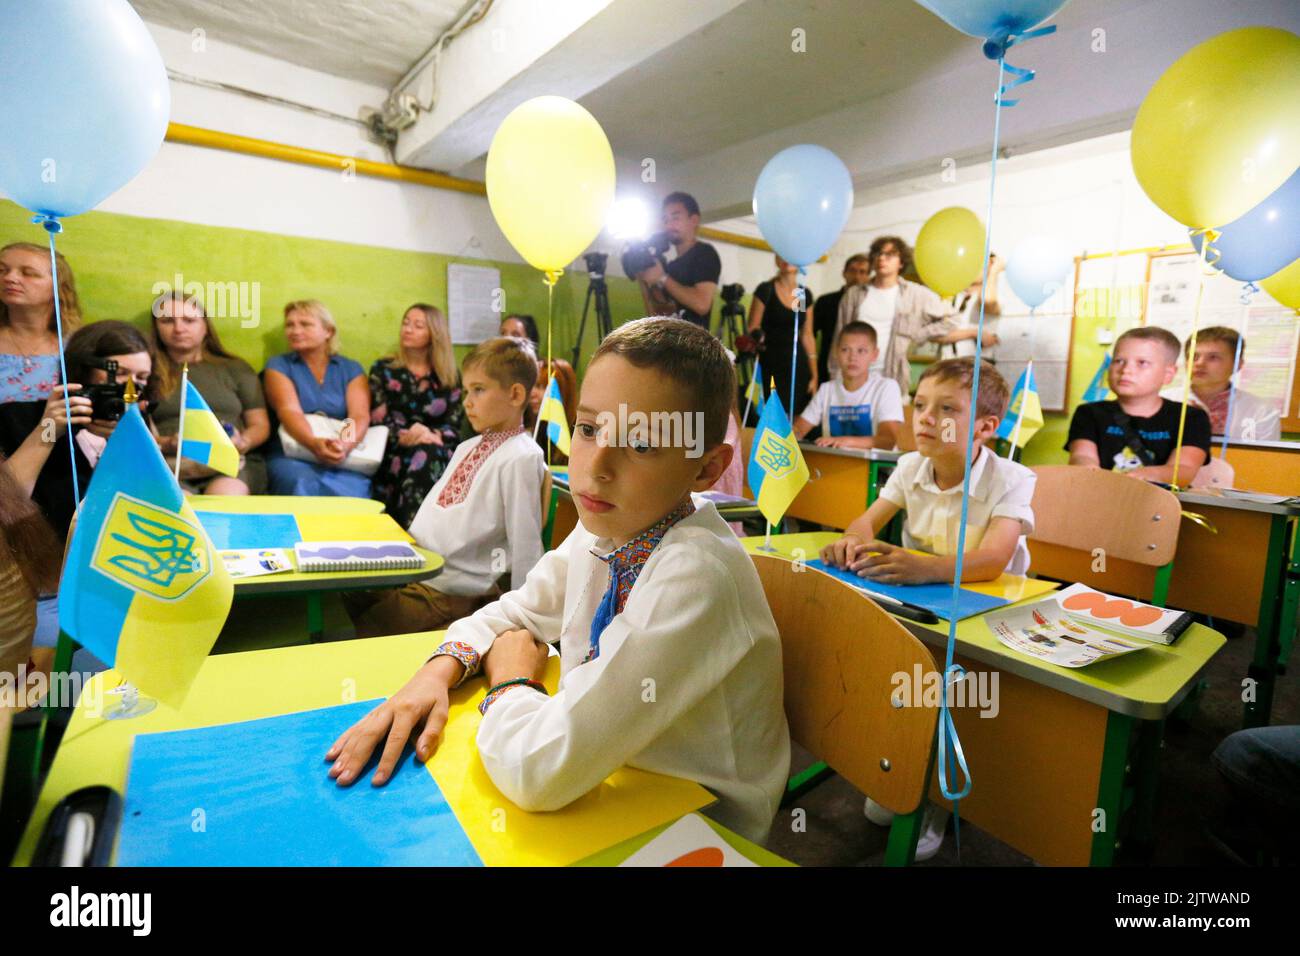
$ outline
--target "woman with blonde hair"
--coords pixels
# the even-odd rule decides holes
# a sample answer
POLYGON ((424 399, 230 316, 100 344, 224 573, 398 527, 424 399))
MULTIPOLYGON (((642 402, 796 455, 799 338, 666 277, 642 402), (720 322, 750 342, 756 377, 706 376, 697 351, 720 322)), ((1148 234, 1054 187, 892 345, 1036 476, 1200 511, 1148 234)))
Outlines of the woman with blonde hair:
POLYGON ((0 680, 8 680, 11 686, 22 688, 24 682, 19 680, 19 669, 30 662, 37 623, 37 599, 39 595, 55 592, 58 587, 62 549, 60 541, 39 510, 9 472, 6 464, 0 460, 0 680))
POLYGON ((459 443, 463 414, 457 369, 448 323, 442 311, 433 305, 418 303, 408 307, 402 318, 398 346, 390 356, 377 360, 370 369, 371 424, 388 426, 388 440, 383 460, 373 478, 372 497, 384 503, 387 512, 404 527, 409 526, 426 495, 441 476, 459 443))
POLYGON ((281 426, 315 458, 312 462, 286 456, 274 433, 266 459, 272 493, 287 495, 369 497, 370 477, 341 467, 354 448, 361 443, 370 422, 370 392, 364 371, 358 362, 337 354, 337 327, 326 305, 316 299, 291 301, 284 308, 284 329, 290 352, 268 359, 264 375, 265 395, 281 426), (337 436, 316 436, 305 416, 316 413, 345 423, 337 436))
POLYGON ((238 477, 225 476, 195 462, 182 460, 181 479, 187 491, 206 494, 241 495, 265 493, 267 485, 266 465, 260 450, 270 436, 270 424, 261 383, 249 364, 223 347, 214 324, 197 299, 177 290, 160 295, 152 305, 152 343, 157 365, 157 388, 161 398, 152 415, 164 456, 176 456, 181 404, 180 387, 182 366, 189 365, 188 377, 226 429, 242 458, 238 477))

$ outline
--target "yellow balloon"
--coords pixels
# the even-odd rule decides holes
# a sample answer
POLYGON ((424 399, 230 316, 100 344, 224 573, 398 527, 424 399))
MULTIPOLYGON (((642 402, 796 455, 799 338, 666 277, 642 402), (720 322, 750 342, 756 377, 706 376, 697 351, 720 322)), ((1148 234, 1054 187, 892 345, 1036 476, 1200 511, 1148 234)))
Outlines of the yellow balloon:
POLYGON ((983 268, 983 254, 985 243, 985 228, 975 213, 963 207, 948 207, 936 213, 927 220, 918 234, 915 249, 915 263, 922 282, 942 297, 948 297, 964 289, 981 276, 983 268))
POLYGON ((1276 273, 1260 281, 1259 285, 1272 297, 1281 304, 1289 308, 1300 310, 1300 258, 1276 273))
POLYGON ((544 271, 561 270, 581 254, 603 227, 615 191, 615 164, 609 141, 596 119, 580 105, 560 96, 541 96, 525 102, 511 112, 495 132, 486 160, 486 189, 492 213, 505 236, 528 263, 544 271))
POLYGON ((1174 219, 1193 228, 1218 227, 1231 222, 1263 201, 1300 167, 1300 35, 1272 27, 1249 27, 1229 31, 1193 47, 1165 71, 1148 93, 1137 114, 1131 136, 1131 158, 1136 177, 1151 200, 1174 219))

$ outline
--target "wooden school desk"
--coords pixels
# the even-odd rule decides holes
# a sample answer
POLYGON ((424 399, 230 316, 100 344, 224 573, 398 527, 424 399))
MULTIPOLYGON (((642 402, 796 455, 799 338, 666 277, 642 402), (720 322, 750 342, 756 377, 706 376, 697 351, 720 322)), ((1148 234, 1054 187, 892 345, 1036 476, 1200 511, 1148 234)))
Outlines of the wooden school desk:
MULTIPOLYGON (((1244 703, 1244 727, 1262 726, 1269 722, 1276 677, 1287 659, 1295 639, 1300 598, 1300 535, 1296 530, 1300 503, 1268 503, 1236 498, 1217 489, 1178 491, 1183 512, 1167 601, 1167 605, 1256 627, 1256 649, 1248 677, 1254 681, 1254 697, 1244 703), (1190 513, 1203 518, 1210 528, 1186 516, 1190 513)), ((1094 571, 1092 555, 1035 541, 1031 548, 1031 571, 1041 559, 1051 566, 1053 575, 1111 592, 1150 600, 1155 582, 1155 570, 1120 560, 1107 561, 1102 571, 1094 571)))
MULTIPOLYGON (((973 779, 972 793, 961 801, 961 816, 1041 863, 1053 865, 1110 865, 1119 843, 1121 817, 1132 800, 1134 835, 1148 840, 1155 809, 1154 799, 1162 721, 1188 693, 1225 638, 1208 628, 1195 624, 1172 646, 1155 645, 1124 657, 1073 670, 1016 653, 1000 643, 979 615, 959 622, 955 660, 970 672, 998 675, 997 716, 985 719, 972 707, 954 708, 952 712, 973 779)), ((798 548, 809 561, 837 535, 826 532, 772 536, 778 554, 794 557, 798 548)), ((947 645, 947 621, 925 626, 900 618, 900 622, 934 649, 937 659, 947 645)), ((764 543, 761 538, 746 538, 742 544, 752 552, 764 543)), ((940 803, 936 772, 930 797, 940 803)))
MULTIPOLYGON (((196 512, 253 515, 293 515, 305 541, 388 540, 411 542, 410 536, 389 516, 384 514, 382 503, 369 499, 343 497, 241 496, 200 496, 187 499, 196 512)), ((235 580, 235 599, 259 596, 283 598, 305 597, 307 608, 307 633, 312 640, 318 640, 323 630, 323 596, 328 593, 364 589, 395 587, 436 576, 442 570, 443 558, 433 552, 414 546, 426 561, 421 568, 385 571, 289 572, 235 580)))
MULTIPOLYGON (((102 784, 124 793, 134 735, 249 720, 340 704, 345 681, 351 681, 356 701, 388 696, 406 682, 441 639, 437 632, 238 653, 207 658, 180 712, 162 706, 139 719, 110 721, 87 714, 85 691, 71 719, 13 862, 27 866, 50 811, 67 795, 83 787, 102 784)), ((619 863, 676 818, 714 802, 709 792, 694 782, 628 769, 621 770, 598 793, 554 814, 529 814, 508 805, 508 834, 497 838, 495 847, 478 844, 471 820, 482 817, 481 832, 490 816, 486 804, 456 804, 458 789, 469 789, 464 780, 483 773, 462 763, 472 757, 472 740, 479 716, 473 704, 485 689, 480 679, 451 694, 452 709, 442 747, 429 764, 443 794, 466 827, 485 863, 543 864, 558 853, 563 833, 577 824, 597 835, 611 825, 611 816, 626 814, 631 805, 665 808, 643 837, 617 840, 575 859, 594 865, 619 863)), ((752 845, 721 828, 724 839, 750 856, 752 845)), ((113 688, 121 678, 111 669, 92 679, 113 688)), ((553 657, 546 683, 553 688, 558 677, 558 659, 553 657)), ((361 779, 353 787, 369 788, 368 779, 361 779)), ((328 770, 321 753, 320 774, 328 770)), ((778 858, 753 857, 767 864, 778 858)), ((497 792, 495 803, 509 803, 497 792)))
MULTIPOLYGON (((903 452, 896 450, 823 448, 807 442, 799 442, 811 479, 787 510, 788 516, 836 528, 844 528, 864 512, 875 499, 882 485, 883 471, 895 464, 903 452)), ((742 449, 745 463, 749 461, 754 429, 745 427, 742 431, 742 449)))
MULTIPOLYGON (((1234 487, 1282 495, 1300 495, 1300 441, 1238 442, 1229 440, 1226 460, 1234 469, 1234 487)), ((1215 439, 1212 444, 1212 455, 1217 458, 1221 453, 1222 439, 1215 439)))

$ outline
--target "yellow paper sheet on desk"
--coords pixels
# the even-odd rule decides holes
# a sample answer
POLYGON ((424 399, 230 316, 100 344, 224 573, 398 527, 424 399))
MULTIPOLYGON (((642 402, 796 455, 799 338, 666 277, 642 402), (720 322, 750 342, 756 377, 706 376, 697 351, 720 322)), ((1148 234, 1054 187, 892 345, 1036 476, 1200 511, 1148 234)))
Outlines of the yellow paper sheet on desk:
POLYGON ((962 589, 1005 599, 1013 603, 1052 591, 1060 586, 1055 582, 1004 573, 999 578, 989 582, 963 584, 962 589))
MULTIPOLYGON (((426 766, 486 866, 565 866, 715 802, 713 796, 698 783, 623 767, 599 786, 562 810, 542 813, 525 812, 509 801, 492 783, 477 753, 475 738, 481 718, 477 709, 487 690, 480 680, 470 696, 453 695, 443 741, 426 766)), ((545 683, 553 693, 558 685, 559 660, 551 657, 545 683)))
POLYGON ((303 542, 336 541, 412 541, 411 537, 387 514, 340 513, 336 514, 303 514, 295 516, 303 542))

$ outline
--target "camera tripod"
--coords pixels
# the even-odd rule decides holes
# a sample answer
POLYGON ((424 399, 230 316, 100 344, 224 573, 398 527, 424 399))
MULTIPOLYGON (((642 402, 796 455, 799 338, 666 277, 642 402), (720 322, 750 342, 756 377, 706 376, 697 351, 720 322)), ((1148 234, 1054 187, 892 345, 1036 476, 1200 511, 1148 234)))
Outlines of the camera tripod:
POLYGON ((736 349, 736 340, 744 332, 745 310, 738 300, 734 301, 726 300, 721 309, 714 335, 722 341, 725 347, 734 353, 736 349))
POLYGON ((589 281, 579 328, 572 354, 572 367, 577 372, 584 336, 589 313, 594 302, 598 336, 601 340, 612 331, 612 316, 610 308, 605 273, 607 255, 599 253, 590 253, 585 257, 589 275, 589 281))

